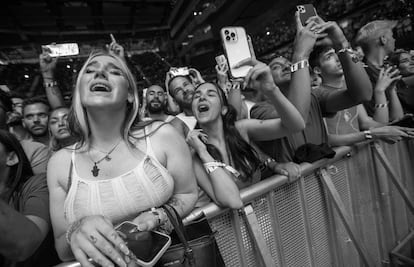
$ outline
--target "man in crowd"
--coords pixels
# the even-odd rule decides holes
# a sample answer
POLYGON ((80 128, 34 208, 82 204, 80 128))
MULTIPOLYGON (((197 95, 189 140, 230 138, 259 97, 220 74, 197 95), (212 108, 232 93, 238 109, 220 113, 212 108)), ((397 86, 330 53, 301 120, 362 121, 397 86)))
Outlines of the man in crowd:
POLYGON ((147 89, 146 93, 146 97, 145 95, 146 100, 147 116, 155 120, 159 120, 167 122, 171 121, 175 117, 165 113, 166 110, 167 98, 165 90, 160 86, 158 85, 152 85, 147 89))
MULTIPOLYGON (((342 31, 335 22, 324 22, 318 17, 311 18, 305 28, 301 23, 297 13, 296 17, 297 33, 293 56, 294 66, 285 58, 278 57, 271 61, 269 65, 272 70, 273 79, 287 97, 298 109, 307 123, 305 130, 299 133, 280 139, 268 142, 259 142, 259 146, 264 152, 280 162, 286 162, 293 161, 295 153, 299 147, 305 144, 313 144, 317 145, 329 143, 322 116, 330 116, 341 110, 355 105, 370 98, 372 94, 372 87, 362 65, 356 62, 349 51, 349 44, 342 31), (334 47, 339 53, 339 58, 342 64, 348 87, 347 91, 332 91, 327 94, 319 94, 317 89, 311 93, 311 83, 308 65, 308 59, 317 39, 325 36, 329 38, 334 47)), ((250 117, 260 119, 270 119, 278 116, 274 109, 267 103, 262 102, 253 107, 250 117)))
MULTIPOLYGON (((366 70, 373 86, 378 82, 378 78, 383 74, 382 69, 387 69, 388 65, 384 64, 386 59, 395 49, 395 40, 393 36, 393 28, 397 25, 397 21, 383 20, 376 20, 368 23, 359 30, 355 39, 356 44, 360 46, 365 54, 366 70)), ((388 86, 381 95, 375 94, 367 101, 364 104, 369 116, 373 117, 377 121, 378 112, 388 111, 385 123, 399 119, 403 117, 403 112, 402 107, 396 92, 396 84, 397 80, 396 80, 388 86)), ((392 78, 398 77, 399 73, 395 70, 392 74, 392 78)))
MULTIPOLYGON (((49 157, 49 152, 47 146, 38 142, 28 139, 24 140, 19 140, 31 165, 34 174, 46 173, 46 168, 49 157)), ((8 128, 7 122, 8 118, 7 114, 12 112, 12 103, 8 94, 1 90, 0 91, 0 129, 7 130, 8 128)))
MULTIPOLYGON (((388 142, 395 142, 399 140, 403 137, 409 137, 412 130, 400 127, 386 126, 374 120, 368 116, 362 103, 337 112, 335 116, 325 119, 327 127, 329 144, 334 146, 347 145, 351 145, 358 142, 374 138, 382 139, 388 142), (361 132, 359 129, 364 129, 367 131, 361 132)), ((322 79, 322 83, 318 89, 321 94, 330 94, 331 91, 343 91, 347 90, 344 74, 341 63, 333 47, 329 45, 321 45, 315 47, 309 58, 311 67, 316 74, 320 75, 322 79)), ((388 84, 393 81, 387 79, 388 84)), ((384 85, 386 88, 389 84, 384 85)), ((326 103, 321 104, 326 106, 326 103)))
POLYGON ((47 101, 39 98, 34 98, 30 99, 26 99, 23 104, 23 126, 27 129, 31 136, 31 139, 37 142, 39 142, 47 146, 49 142, 48 125, 48 116, 50 109, 47 101))

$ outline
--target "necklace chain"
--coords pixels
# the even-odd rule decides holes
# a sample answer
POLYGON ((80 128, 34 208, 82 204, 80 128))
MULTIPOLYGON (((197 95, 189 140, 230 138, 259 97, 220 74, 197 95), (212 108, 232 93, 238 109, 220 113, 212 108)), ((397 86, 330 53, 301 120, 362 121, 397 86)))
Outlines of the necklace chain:
POLYGON ((97 177, 99 174, 100 169, 99 169, 97 165, 103 161, 105 159, 108 161, 112 160, 111 159, 110 155, 118 146, 121 143, 122 139, 121 139, 113 146, 114 147, 107 152, 104 152, 100 150, 95 148, 97 150, 102 153, 105 153, 105 156, 100 159, 96 161, 94 161, 90 154, 90 150, 88 150, 88 155, 90 159, 93 163, 94 164, 91 170, 92 173, 94 177, 97 177))

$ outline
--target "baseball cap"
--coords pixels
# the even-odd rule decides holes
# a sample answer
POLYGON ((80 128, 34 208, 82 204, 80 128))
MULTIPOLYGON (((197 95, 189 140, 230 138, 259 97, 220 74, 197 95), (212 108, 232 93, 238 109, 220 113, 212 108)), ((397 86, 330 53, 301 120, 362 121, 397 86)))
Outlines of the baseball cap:
POLYGON ((368 23, 362 27, 361 27, 356 36, 355 41, 356 45, 361 45, 365 44, 369 41, 378 37, 382 34, 381 30, 392 29, 397 25, 398 21, 394 20, 376 20, 368 23))

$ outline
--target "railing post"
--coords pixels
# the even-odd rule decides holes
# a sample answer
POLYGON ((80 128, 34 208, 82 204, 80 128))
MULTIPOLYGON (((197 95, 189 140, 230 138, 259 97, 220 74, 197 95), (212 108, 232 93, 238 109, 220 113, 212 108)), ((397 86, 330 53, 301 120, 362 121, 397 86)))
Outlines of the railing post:
POLYGON ((325 169, 320 169, 319 174, 324 188, 330 197, 333 202, 334 206, 337 211, 339 216, 342 220, 343 224, 355 246, 365 265, 370 267, 374 267, 375 265, 373 261, 370 257, 367 250, 363 244, 362 240, 359 239, 357 232, 350 216, 346 211, 345 206, 340 197, 338 192, 335 187, 330 176, 325 169))
POLYGON ((265 267, 271 267, 275 266, 271 253, 266 243, 262 232, 257 218, 251 205, 246 205, 248 206, 244 207, 244 211, 247 221, 247 225, 253 241, 256 246, 258 254, 260 257, 265 267))
POLYGON ((414 204, 410 197, 410 195, 408 191, 401 182, 401 180, 399 176, 389 161, 385 154, 383 150, 378 143, 374 143, 373 147, 374 149, 374 154, 376 154, 383 165, 383 166, 390 175, 390 178, 392 182, 404 200, 411 213, 414 214, 414 204))

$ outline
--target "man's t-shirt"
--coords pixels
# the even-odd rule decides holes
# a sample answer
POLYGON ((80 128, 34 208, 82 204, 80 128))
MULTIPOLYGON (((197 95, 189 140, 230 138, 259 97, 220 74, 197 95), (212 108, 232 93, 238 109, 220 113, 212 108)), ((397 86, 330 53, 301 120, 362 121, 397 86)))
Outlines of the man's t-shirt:
MULTIPOLYGON (((347 109, 342 110, 338 112, 332 116, 325 119, 326 124, 328 133, 335 134, 339 135, 352 133, 359 132, 358 114, 357 105, 347 109)), ((321 101, 320 102, 321 106, 325 106, 326 104, 327 95, 331 92, 337 90, 346 91, 346 87, 340 89, 325 85, 322 84, 318 89, 317 88, 319 96, 325 95, 324 97, 320 97, 321 101)))
POLYGON ((45 174, 40 174, 32 177, 27 181, 26 181, 21 190, 21 193, 18 198, 13 200, 13 204, 14 208, 24 215, 28 216, 29 215, 40 217, 48 223, 50 227, 49 232, 45 239, 35 253, 25 261, 16 263, 17 262, 6 261, 4 267, 21 267, 54 266, 60 262, 54 247, 54 242, 50 220, 49 207, 49 196, 45 174))
POLYGON ((31 165, 34 174, 38 174, 45 173, 50 154, 48 147, 41 143, 29 140, 21 140, 20 143, 31 165))
MULTIPOLYGON (((265 141, 257 142, 258 147, 265 153, 279 162, 289 162, 293 161, 293 157, 297 148, 304 144, 309 143, 317 144, 318 145, 322 143, 327 143, 327 134, 323 120, 323 115, 329 115, 321 107, 319 103, 324 101, 326 94, 324 94, 315 89, 311 94, 311 102, 308 119, 304 130, 297 133, 291 134, 286 137, 269 141, 265 141)), ((251 111, 251 117, 254 119, 261 119, 261 120, 277 118, 279 117, 273 105, 266 102, 260 102, 253 107, 251 111)))
POLYGON ((414 114, 414 87, 413 85, 409 86, 402 80, 397 83, 397 93, 400 101, 404 110, 404 113, 409 113, 414 114))

